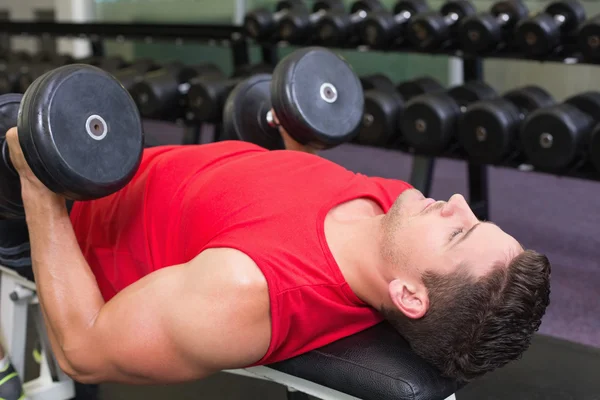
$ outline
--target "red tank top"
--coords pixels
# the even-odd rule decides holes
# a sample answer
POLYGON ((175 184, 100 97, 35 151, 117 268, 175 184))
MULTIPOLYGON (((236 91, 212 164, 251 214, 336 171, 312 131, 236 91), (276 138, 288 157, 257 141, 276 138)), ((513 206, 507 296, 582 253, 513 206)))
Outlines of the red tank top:
POLYGON ((106 301, 136 280, 158 269, 189 261, 205 249, 220 247, 237 249, 252 258, 266 278, 270 298, 272 337, 268 351, 256 365, 268 364, 293 357, 366 329, 381 321, 379 314, 358 298, 346 282, 327 245, 324 233, 324 218, 334 206, 356 198, 370 198, 387 211, 399 194, 411 186, 403 181, 369 177, 354 173, 321 157, 293 151, 269 151, 245 142, 232 141, 196 146, 164 146, 145 150, 140 168, 131 183, 114 195, 95 201, 75 203, 70 217, 78 240, 106 301))

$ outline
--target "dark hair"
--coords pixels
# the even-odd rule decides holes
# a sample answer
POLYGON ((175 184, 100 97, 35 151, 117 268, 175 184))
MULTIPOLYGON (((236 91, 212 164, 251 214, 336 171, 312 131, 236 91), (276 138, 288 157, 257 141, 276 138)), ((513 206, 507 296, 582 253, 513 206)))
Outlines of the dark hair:
POLYGON ((478 279, 473 278, 464 267, 459 267, 456 272, 447 275, 425 274, 422 279, 429 292, 430 307, 425 315, 419 319, 407 318, 400 310, 383 308, 382 313, 410 344, 417 354, 441 370, 443 375, 464 382, 468 382, 510 362, 519 358, 529 346, 533 333, 537 331, 549 302, 550 286, 549 280, 551 268, 548 257, 528 249, 512 259, 508 266, 498 264, 486 275, 478 279))

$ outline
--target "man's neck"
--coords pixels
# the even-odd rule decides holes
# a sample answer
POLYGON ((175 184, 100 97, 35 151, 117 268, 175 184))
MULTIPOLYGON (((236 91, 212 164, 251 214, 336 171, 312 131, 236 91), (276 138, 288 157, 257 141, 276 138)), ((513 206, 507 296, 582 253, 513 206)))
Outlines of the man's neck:
POLYGON ((356 208, 347 209, 342 208, 331 213, 326 221, 326 231, 327 241, 341 271, 353 292, 363 301, 377 309, 383 304, 387 304, 389 300, 387 294, 387 282, 384 274, 383 261, 381 251, 383 212, 366 204, 360 205, 356 208))

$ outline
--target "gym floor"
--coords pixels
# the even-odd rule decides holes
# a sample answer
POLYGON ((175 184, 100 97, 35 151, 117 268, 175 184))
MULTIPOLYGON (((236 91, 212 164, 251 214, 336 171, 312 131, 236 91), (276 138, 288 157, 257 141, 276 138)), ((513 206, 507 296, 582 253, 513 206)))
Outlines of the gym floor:
MULTIPOLYGON (((543 400, 600 400, 600 300, 600 215, 597 211, 597 200, 600 196, 600 184, 592 182, 498 168, 490 168, 489 178, 490 192, 490 219, 519 239, 525 248, 533 248, 548 255, 553 265, 551 305, 530 350, 521 359, 467 386, 457 394, 457 400, 543 400)), ((223 373, 202 381, 183 385, 140 387, 110 384, 101 386, 101 398, 108 400, 162 399, 166 398, 222 400, 282 400, 286 398, 284 388, 276 384, 223 373)), ((408 180, 411 172, 411 158, 399 152, 344 145, 320 154, 353 171, 371 175, 408 180)), ((468 193, 467 188, 465 163, 441 159, 435 172, 432 193, 433 198, 446 199, 455 192, 468 193)), ((147 123, 146 134, 160 144, 178 143, 181 139, 181 129, 165 123, 147 123)))

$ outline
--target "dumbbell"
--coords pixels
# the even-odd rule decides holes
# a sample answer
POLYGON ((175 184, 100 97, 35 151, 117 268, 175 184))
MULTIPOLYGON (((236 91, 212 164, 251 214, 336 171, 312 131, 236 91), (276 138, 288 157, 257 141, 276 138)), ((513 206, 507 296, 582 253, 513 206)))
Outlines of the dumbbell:
POLYGON ((359 130, 364 106, 363 91, 359 80, 348 63, 340 57, 327 49, 316 47, 306 47, 291 53, 279 62, 271 76, 262 74, 251 77, 237 85, 227 98, 223 114, 223 126, 224 136, 254 143, 271 150, 283 148, 283 142, 278 130, 279 125, 297 142, 315 149, 326 149, 352 140, 359 130))
POLYGON ((333 12, 337 11, 344 12, 344 3, 340 0, 318 0, 313 3, 312 13, 308 13, 305 9, 301 8, 291 9, 281 18, 278 29, 278 38, 291 44, 303 44, 310 43, 315 36, 315 28, 320 20, 328 11, 333 12))
POLYGON ((4 94, 13 92, 20 93, 24 93, 34 80, 46 72, 56 67, 57 66, 47 63, 34 64, 26 63, 13 63, 8 65, 2 70, 0 70, 0 94, 4 94))
POLYGON ((274 13, 265 8, 258 8, 246 14, 244 18, 244 30, 248 36, 257 41, 263 41, 273 39, 281 19, 286 15, 289 10, 297 9, 308 12, 308 8, 304 2, 300 0, 279 0, 276 4, 274 13))
POLYGON ((151 60, 143 59, 139 62, 137 60, 129 66, 111 73, 129 92, 136 83, 142 80, 144 75, 152 71, 158 70, 160 66, 151 60))
POLYGON ((190 88, 190 81, 197 76, 202 76, 212 79, 219 79, 223 78, 223 74, 219 68, 215 65, 210 63, 196 66, 187 66, 180 62, 171 62, 156 70, 146 73, 141 80, 137 82, 131 87, 130 92, 136 103, 142 117, 152 119, 158 119, 173 120, 179 117, 177 110, 185 111, 186 105, 186 95, 190 88))
POLYGON ((457 39, 457 34, 458 28, 462 19, 475 14, 476 10, 473 4, 466 0, 447 1, 441 8, 439 12, 427 12, 419 14, 409 20, 409 24, 406 30, 407 38, 412 45, 423 50, 431 50, 449 47, 454 45, 457 39))
POLYGON ((585 60, 591 62, 596 62, 600 61, 600 14, 599 14, 585 22, 581 27, 578 34, 578 48, 582 53, 585 60))
POLYGON ((319 43, 328 46, 353 46, 359 44, 361 26, 369 12, 383 11, 384 7, 379 0, 358 0, 353 3, 349 14, 343 10, 333 10, 325 14, 319 21, 316 28, 319 43))
POLYGON ((222 122, 223 114, 223 108, 228 95, 234 88, 238 84, 248 77, 255 74, 272 72, 272 67, 264 64, 256 64, 258 65, 244 66, 237 69, 231 78, 224 78, 216 79, 210 76, 199 76, 191 80, 186 100, 187 107, 186 114, 186 120, 191 123, 209 123, 216 124, 222 122))
POLYGON ((22 218, 24 214, 19 178, 11 162, 9 151, 4 135, 10 127, 17 126, 20 144, 27 163, 37 178, 52 191, 72 200, 83 201, 109 196, 124 187, 134 175, 141 161, 143 145, 143 137, 141 120, 133 99, 114 77, 96 67, 80 64, 75 64, 57 68, 39 77, 28 89, 25 94, 9 94, 0 96, 0 124, 2 156, 0 163, 0 216, 7 218, 22 218))
POLYGON ((459 123, 458 138, 461 145, 468 155, 470 159, 483 164, 495 164, 519 154, 519 131, 526 116, 535 110, 554 105, 554 101, 551 95, 544 89, 536 86, 526 86, 521 88, 509 91, 501 97, 493 99, 476 102, 468 106, 459 123))
POLYGON ((586 159, 595 126, 600 120, 600 92, 594 92, 590 91, 572 96, 560 104, 537 110, 527 116, 523 124, 520 137, 524 152, 529 162, 535 167, 541 170, 557 173, 565 171, 576 166, 586 159))
POLYGON ((520 0, 504 0, 494 3, 489 12, 482 13, 464 18, 460 24, 459 31, 459 39, 461 49, 468 53, 489 52, 514 44, 513 35, 514 29, 518 22, 528 16, 529 11, 525 3, 520 0))
POLYGON ((565 44, 571 37, 575 35, 579 27, 586 18, 586 13, 582 4, 576 0, 561 0, 550 3, 543 11, 533 16, 520 21, 516 26, 515 37, 515 41, 522 52, 527 56, 536 57, 545 55, 557 49, 561 44, 565 44))
POLYGON ((360 38, 361 43, 365 44, 374 49, 385 49, 397 46, 405 42, 407 24, 415 15, 430 11, 429 7, 424 0, 400 0, 394 5, 393 14, 387 11, 368 12, 366 17, 361 27, 360 38))
POLYGON ((403 114, 400 120, 401 133, 405 143, 418 153, 430 155, 438 155, 447 150, 452 150, 456 142, 456 135, 460 116, 466 109, 468 105, 477 101, 491 99, 497 96, 496 91, 484 82, 478 81, 471 81, 459 86, 456 86, 445 92, 428 93, 414 97, 407 103, 403 114))
POLYGON ((385 146, 392 145, 396 140, 399 133, 399 127, 398 122, 403 112, 405 103, 414 97, 421 94, 442 91, 443 87, 440 83, 429 77, 419 77, 399 84, 395 89, 393 85, 381 84, 367 86, 363 83, 365 102, 363 118, 360 130, 355 141, 360 144, 374 146, 385 146))

